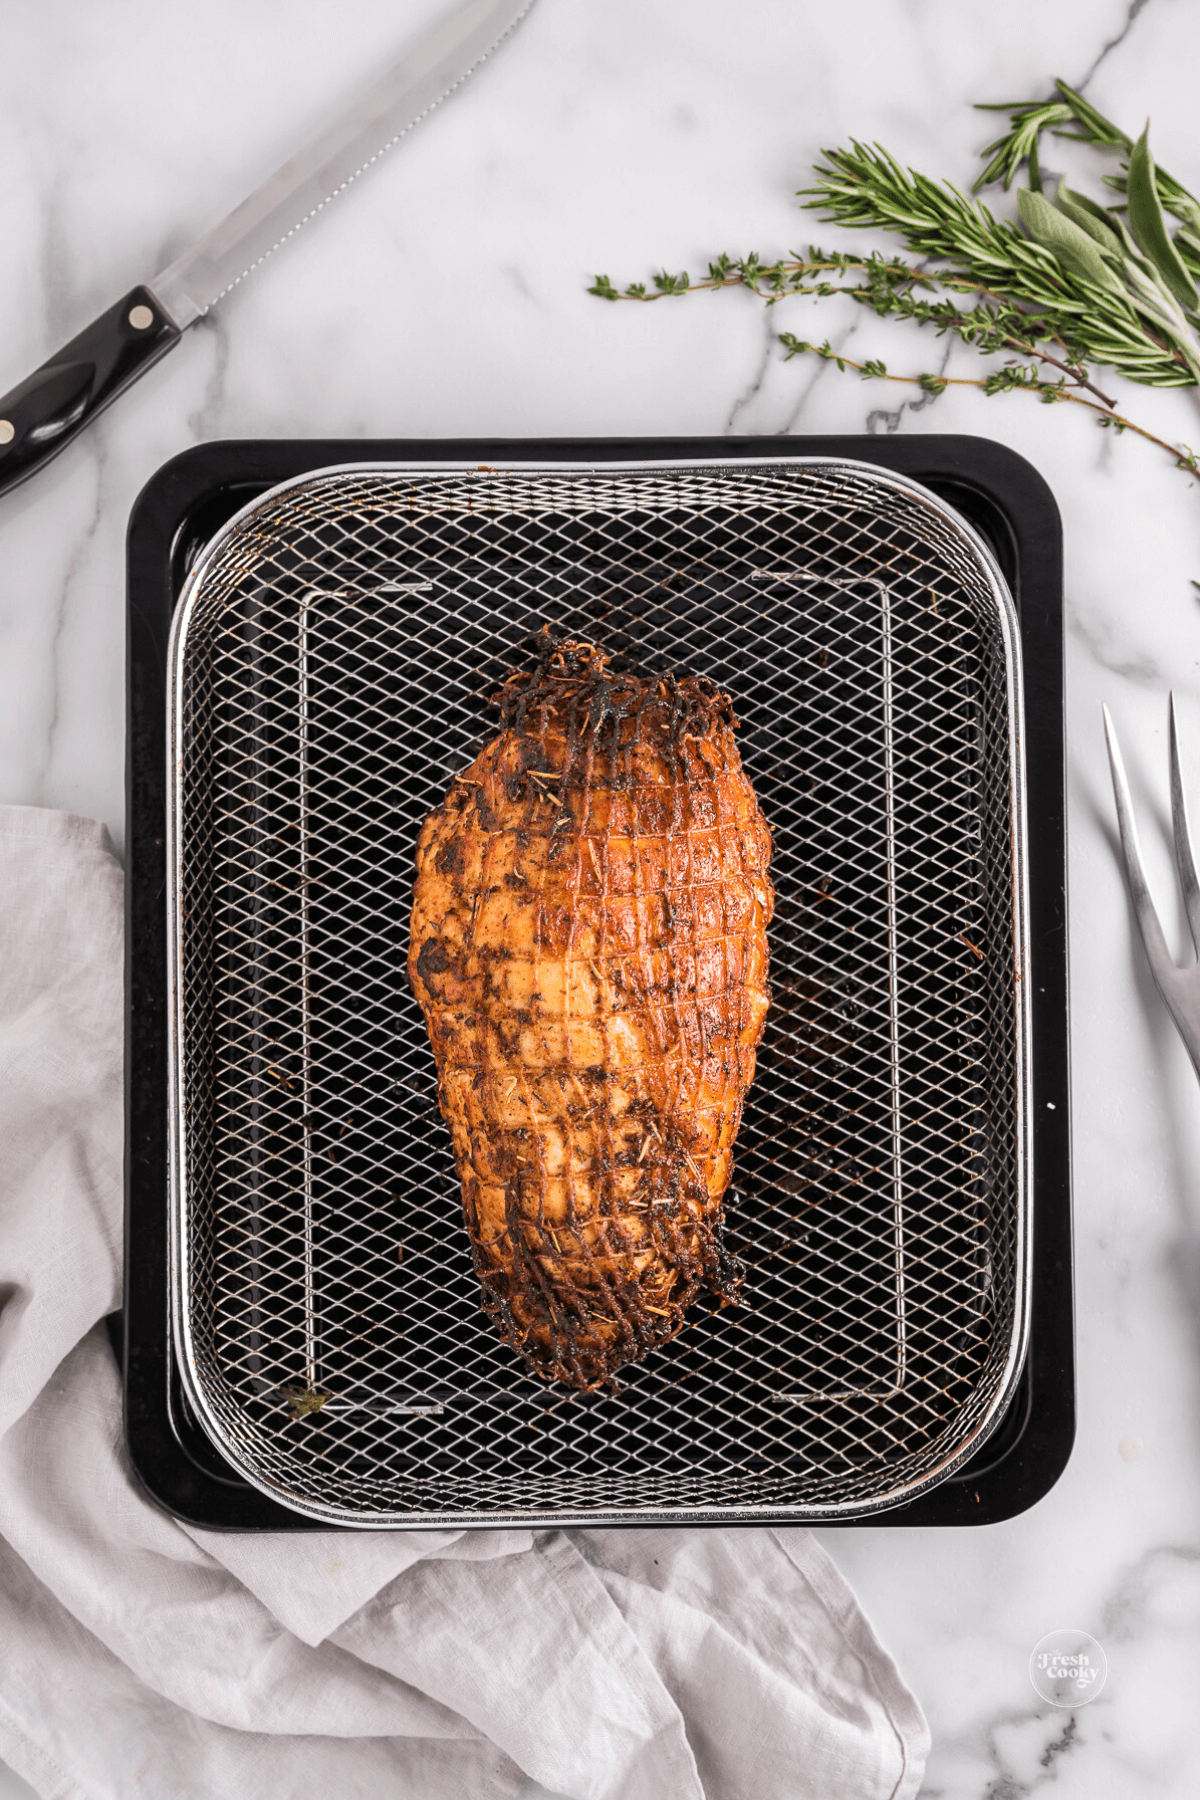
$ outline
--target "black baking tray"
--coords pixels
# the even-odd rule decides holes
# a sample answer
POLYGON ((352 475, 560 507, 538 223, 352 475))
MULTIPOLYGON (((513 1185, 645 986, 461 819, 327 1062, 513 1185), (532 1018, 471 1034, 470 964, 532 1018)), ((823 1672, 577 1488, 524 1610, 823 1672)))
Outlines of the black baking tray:
POLYGON ((163 466, 134 504, 128 535, 127 668, 126 1240, 124 1309, 109 1322, 123 1370, 126 1435, 133 1468, 150 1498, 189 1523, 217 1529, 303 1531, 330 1527, 292 1512, 248 1484, 215 1448, 189 1410, 175 1361, 169 1314, 168 1245, 168 1076, 166 796, 166 663, 172 615, 187 573, 204 545, 242 506, 282 481, 329 466, 398 461, 480 464, 829 456, 875 464, 914 479, 957 508, 993 549, 1017 605, 1024 667, 1034 1112, 1033 1269, 1029 1347, 1008 1412, 972 1461, 923 1495, 888 1511, 822 1521, 830 1525, 964 1525, 996 1522, 1023 1512, 1048 1492, 1067 1464, 1075 1429, 1073 1285, 1070 1177, 1061 523, 1051 490, 1025 459, 988 439, 938 435, 906 438, 865 436, 737 438, 334 440, 219 441, 189 450, 163 466))

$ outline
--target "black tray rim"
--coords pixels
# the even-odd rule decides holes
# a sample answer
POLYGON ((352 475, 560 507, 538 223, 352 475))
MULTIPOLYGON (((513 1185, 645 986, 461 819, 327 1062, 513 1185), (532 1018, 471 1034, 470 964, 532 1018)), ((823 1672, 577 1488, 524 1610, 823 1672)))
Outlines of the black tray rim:
MULTIPOLYGON (((114 1334, 123 1355, 126 1437, 134 1473, 152 1500, 188 1523, 217 1530, 438 1529, 446 1524, 357 1525, 301 1515, 243 1480, 202 1432, 183 1393, 169 1315, 167 1102, 166 773, 164 750, 168 643, 173 613, 189 568, 203 545, 266 490, 338 465, 559 463, 753 461, 829 458, 878 467, 913 481, 956 507, 1002 567, 1017 610, 1026 690, 1025 734, 1032 1018, 1033 1256, 1028 1353, 1008 1409, 967 1464, 901 1504, 856 1515, 758 1511, 748 1518, 662 1514, 662 1524, 725 1525, 805 1522, 821 1526, 991 1523, 1025 1511, 1055 1484, 1071 1452, 1075 1415, 1069 1123, 1060 518, 1050 489, 1026 460, 988 439, 944 436, 796 438, 361 440, 231 440, 198 446, 171 460, 152 477, 133 506, 128 535, 127 695, 126 1280, 123 1324, 114 1334)), ((491 1519, 461 1524, 489 1529, 491 1519)))

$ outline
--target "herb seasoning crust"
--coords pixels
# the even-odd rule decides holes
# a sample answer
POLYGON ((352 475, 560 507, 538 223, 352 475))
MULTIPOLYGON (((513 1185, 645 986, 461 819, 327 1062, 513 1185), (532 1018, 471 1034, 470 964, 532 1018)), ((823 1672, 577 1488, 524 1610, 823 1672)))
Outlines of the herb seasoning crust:
POLYGON ((616 672, 609 657, 592 644, 543 640, 536 669, 508 677, 500 696, 503 725, 426 821, 419 840, 408 968, 438 1062, 440 1107, 451 1131, 484 1309, 535 1375, 589 1391, 677 1334, 702 1287, 724 1304, 736 1304, 743 1270, 723 1246, 723 1199, 732 1174, 732 1151, 769 1003, 766 927, 772 914, 771 836, 737 752, 730 698, 704 679, 616 672))

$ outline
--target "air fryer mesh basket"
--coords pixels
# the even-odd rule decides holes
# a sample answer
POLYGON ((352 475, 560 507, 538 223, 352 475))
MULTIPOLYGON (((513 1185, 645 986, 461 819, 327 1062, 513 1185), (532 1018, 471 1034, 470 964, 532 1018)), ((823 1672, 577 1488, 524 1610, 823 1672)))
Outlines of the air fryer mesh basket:
POLYGON ((175 1331, 191 1399, 211 1435, 247 1479, 310 1517, 367 1525, 856 1514, 897 1503, 961 1463, 1001 1415, 1023 1353, 1028 1279, 1027 1047, 1020 690, 1011 602, 987 553, 956 514, 903 478, 850 462, 796 461, 496 469, 361 467, 310 474, 254 502, 206 550, 178 607, 171 664, 172 1205, 175 1331), (545 623, 656 665, 708 675, 734 694, 742 756, 775 837, 771 1012, 737 1146, 728 1240, 749 1271, 739 1308, 696 1312, 676 1341, 620 1374, 618 1389, 584 1396, 533 1380, 483 1317, 425 1030, 405 974, 413 850, 422 820, 493 727, 487 699, 545 623))

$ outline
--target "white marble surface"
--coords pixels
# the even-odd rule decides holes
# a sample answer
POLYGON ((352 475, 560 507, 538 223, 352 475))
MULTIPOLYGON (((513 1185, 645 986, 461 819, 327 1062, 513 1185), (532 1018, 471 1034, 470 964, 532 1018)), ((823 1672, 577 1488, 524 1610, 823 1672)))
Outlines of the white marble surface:
MULTIPOLYGON (((824 1534, 926 1707, 934 1733, 926 1800, 1187 1799, 1200 1783, 1200 1090, 1143 969, 1117 871, 1098 705, 1108 699, 1122 727, 1159 893, 1167 896, 1165 693, 1175 688, 1189 735, 1188 774, 1200 804, 1200 491, 1146 446, 1100 433, 1082 413, 952 391, 933 404, 779 357, 771 334, 786 327, 920 369, 939 351, 852 311, 814 319, 808 301, 766 312, 739 295, 645 308, 603 306, 583 292, 596 269, 627 279, 731 249, 783 250, 815 234, 792 200, 821 144, 873 136, 929 172, 969 180, 989 125, 966 101, 1034 94, 1061 73, 1135 130, 1150 112, 1160 160, 1200 187, 1193 74, 1200 61, 1200 8, 1180 0, 906 0, 741 0, 544 0, 492 67, 214 314, 44 474, 0 503, 0 800, 73 808, 123 829, 123 529, 136 492, 162 460, 212 436, 968 431, 1003 439, 1041 468, 1056 493, 1066 525, 1079 1433, 1073 1461, 1053 1493, 1023 1518, 980 1531, 859 1530, 824 1534), (1075 1716, 1052 1712, 1030 1688, 1027 1658, 1043 1633, 1073 1624, 1102 1639, 1111 1671, 1103 1695, 1075 1716)), ((4 269, 0 391, 211 222, 443 1, 211 0, 201 9, 130 0, 0 0, 0 204, 4 269)), ((1200 443, 1196 398, 1117 387, 1124 403, 1170 435, 1200 443)), ((1177 941, 1180 909, 1163 899, 1177 941)))

